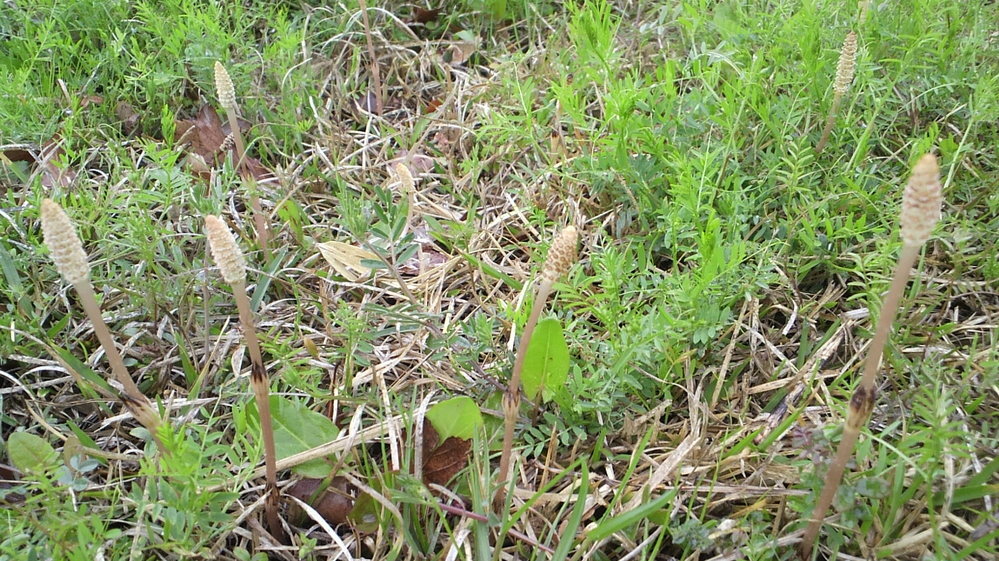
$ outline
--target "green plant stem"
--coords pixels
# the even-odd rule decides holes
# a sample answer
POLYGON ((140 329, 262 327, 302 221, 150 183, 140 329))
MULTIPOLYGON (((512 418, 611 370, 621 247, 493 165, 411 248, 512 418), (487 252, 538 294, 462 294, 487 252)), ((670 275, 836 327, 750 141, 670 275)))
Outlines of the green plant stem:
POLYGON ((504 407, 505 425, 503 445, 498 478, 498 488, 496 498, 496 503, 501 503, 505 497, 505 492, 511 461, 514 432, 519 410, 521 390, 521 375, 528 345, 553 286, 551 280, 542 280, 535 298, 529 318, 520 338, 508 388, 504 396, 504 407))
POLYGON ((265 502, 265 511, 268 521, 269 530, 276 539, 283 541, 283 533, 278 515, 279 499, 279 491, 277 486, 276 451, 271 414, 269 404, 269 383, 256 333, 252 312, 246 290, 245 281, 240 280, 232 284, 244 337, 251 362, 251 383, 258 409, 262 437, 264 445, 267 495, 265 502))
POLYGON ((862 427, 866 422, 874 406, 876 394, 875 383, 881 359, 910 271, 918 256, 920 246, 905 244, 902 248, 893 276, 892 282, 883 302, 874 337, 865 360, 863 375, 851 399, 842 437, 825 478, 822 490, 801 542, 800 555, 803 560, 809 558, 826 512, 832 503, 842 479, 847 462, 852 455, 862 427))

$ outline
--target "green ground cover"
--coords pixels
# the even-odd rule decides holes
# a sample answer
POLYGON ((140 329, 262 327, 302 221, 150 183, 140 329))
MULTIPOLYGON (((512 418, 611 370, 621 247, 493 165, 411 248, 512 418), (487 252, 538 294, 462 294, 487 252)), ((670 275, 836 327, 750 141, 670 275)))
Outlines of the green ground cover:
POLYGON ((883 360, 875 408, 813 554, 822 559, 994 559, 999 551, 999 260, 999 7, 988 1, 631 1, 265 2, 12 0, 0 11, 0 559, 428 559, 790 559, 821 487, 897 255, 900 196, 913 163, 929 151, 940 159, 944 216, 918 260, 883 360), (502 395, 550 242, 568 224, 580 230, 579 261, 558 281, 544 316, 563 334, 569 355, 566 380, 520 410, 512 484, 505 505, 492 506, 502 429, 502 395), (310 462, 280 466, 284 541, 271 536, 263 519, 263 446, 235 302, 206 248, 204 215, 221 215, 246 253, 249 292, 274 398, 279 457, 335 442, 310 462), (113 396, 109 363, 72 287, 61 279, 42 240, 38 211, 45 197, 59 202, 77 226, 103 315, 132 376, 167 421, 155 439, 113 396), (234 81, 254 180, 236 170, 213 77, 219 60, 234 81), (467 395, 485 418, 463 445, 440 445, 426 434, 459 413, 424 415, 437 402, 467 395), (857 33, 856 71, 823 151, 815 150, 830 110, 840 48, 850 30, 857 33), (341 494, 337 506, 302 508, 325 484, 341 494), (412 190, 401 187, 400 163, 416 178, 412 190))

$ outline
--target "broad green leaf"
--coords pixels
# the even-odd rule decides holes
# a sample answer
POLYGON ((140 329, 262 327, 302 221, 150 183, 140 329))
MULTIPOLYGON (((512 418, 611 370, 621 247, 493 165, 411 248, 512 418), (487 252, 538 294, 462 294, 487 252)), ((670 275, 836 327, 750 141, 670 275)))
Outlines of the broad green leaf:
POLYGON ((538 322, 527 349, 522 374, 522 378, 525 394, 533 401, 541 393, 545 402, 549 401, 555 394, 555 389, 566 384, 569 367, 569 351, 559 321, 553 317, 538 322))
POLYGON ((7 442, 7 450, 11 463, 19 470, 24 473, 43 470, 47 466, 56 462, 57 454, 53 447, 43 438, 26 432, 21 431, 11 434, 7 442))
POLYGON ((484 423, 478 406, 470 397, 460 396, 437 403, 427 411, 426 416, 437 431, 441 442, 452 436, 464 439, 469 439, 473 438, 475 430, 484 423))
MULTIPOLYGON (((340 432, 332 421, 320 413, 311 410, 303 404, 280 396, 270 395, 270 404, 276 451, 279 460, 334 440, 340 432)), ((327 476, 331 470, 330 464, 321 458, 297 466, 291 469, 297 474, 307 477, 322 478, 327 476)), ((247 408, 254 418, 259 418, 255 402, 247 408)))

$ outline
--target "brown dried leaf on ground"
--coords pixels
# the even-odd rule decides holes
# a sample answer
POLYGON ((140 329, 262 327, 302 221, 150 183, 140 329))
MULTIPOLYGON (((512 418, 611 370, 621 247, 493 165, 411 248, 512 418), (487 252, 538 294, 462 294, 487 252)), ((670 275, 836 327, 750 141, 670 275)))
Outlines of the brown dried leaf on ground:
POLYGON ((32 147, 23 145, 12 146, 3 150, 3 159, 10 162, 27 162, 35 166, 34 173, 40 174, 42 186, 50 189, 56 187, 69 188, 77 178, 78 172, 64 163, 61 158, 66 153, 62 147, 62 139, 57 135, 45 143, 37 152, 32 147))
MULTIPOLYGON (((175 123, 175 138, 178 143, 185 143, 189 145, 189 155, 196 155, 211 169, 224 161, 228 154, 235 154, 234 144, 229 138, 232 131, 227 121, 224 123, 213 106, 205 104, 199 110, 194 119, 177 119, 175 123)), ((255 158, 245 155, 243 165, 243 172, 259 183, 275 179, 275 174, 255 158)), ((193 172, 206 181, 210 175, 205 173, 203 166, 197 165, 191 168, 193 172)), ((249 131, 250 123, 240 118, 238 124, 242 132, 249 131)), ((191 160, 200 164, 196 158, 191 160)))
POLYGON ((205 104, 199 110, 194 119, 177 119, 175 125, 175 138, 178 143, 189 143, 191 151, 201 157, 205 162, 210 164, 215 162, 217 154, 227 135, 223 129, 221 119, 212 105, 205 104))
POLYGON ((391 170, 400 163, 404 164, 414 177, 432 171, 436 164, 435 160, 421 151, 415 151, 411 152, 402 150, 396 158, 388 161, 388 165, 391 170))
POLYGON ((261 160, 248 156, 244 156, 244 173, 247 174, 259 183, 267 182, 276 180, 276 177, 274 173, 262 164, 261 160))
POLYGON ((133 134, 138 128, 140 115, 128 102, 120 101, 115 105, 115 115, 120 120, 123 132, 127 135, 133 134))
POLYGON ((412 257, 403 262, 398 265, 399 273, 406 275, 419 275, 441 266, 448 262, 452 257, 440 251, 429 234, 427 227, 423 224, 413 229, 415 242, 420 244, 420 251, 412 257))
POLYGON ((84 109, 91 105, 97 105, 103 103, 104 99, 102 96, 96 95, 84 95, 79 98, 79 108, 84 109))
POLYGON ((414 8, 412 19, 412 23, 425 24, 430 23, 437 20, 443 10, 441 8, 427 9, 418 6, 414 8))
POLYGON ((337 476, 333 478, 329 486, 323 491, 321 496, 312 500, 314 495, 318 492, 322 481, 321 479, 304 479, 297 482, 287 488, 286 493, 312 505, 319 514, 328 522, 333 525, 338 525, 347 522, 347 518, 353 508, 356 497, 356 491, 346 478, 337 476))
POLYGON ((424 418, 423 435, 423 479, 426 484, 446 485, 452 477, 468 464, 471 441, 455 437, 449 437, 441 443, 438 432, 429 421, 424 418))
POLYGON ((2 150, 2 153, 4 163, 11 162, 27 162, 32 165, 36 160, 36 157, 32 151, 30 146, 24 145, 9 145, 2 150))

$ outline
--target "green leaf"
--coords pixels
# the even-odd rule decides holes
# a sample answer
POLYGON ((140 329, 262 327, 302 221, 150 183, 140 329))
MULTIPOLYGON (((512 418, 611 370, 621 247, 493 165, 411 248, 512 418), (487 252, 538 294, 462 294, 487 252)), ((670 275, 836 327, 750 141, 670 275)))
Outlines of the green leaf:
MULTIPOLYGON (((273 427, 276 451, 279 460, 334 440, 340 432, 332 421, 322 414, 311 410, 303 404, 280 396, 271 395, 269 400, 273 427)), ((323 459, 319 458, 291 468, 297 474, 305 477, 324 478, 331 472, 331 465, 323 459)), ((256 418, 259 418, 255 402, 248 407, 248 412, 256 418)))
POLYGON ((39 471, 54 463, 57 457, 56 451, 44 438, 20 430, 12 434, 7 441, 7 450, 11 463, 19 470, 24 473, 39 471))
POLYGON ((603 521, 587 533, 587 541, 599 541, 615 533, 635 525, 664 507, 676 496, 677 491, 673 490, 662 495, 656 499, 645 503, 635 508, 603 521))
MULTIPOLYGON (((67 420, 66 423, 69 428, 80 441, 83 446, 95 449, 100 449, 100 448, 90 435, 85 432, 71 420, 67 420)), ((95 457, 98 462, 105 465, 108 463, 105 458, 95 457)))
MULTIPOLYGON (((52 344, 52 350, 57 354, 56 359, 60 361, 64 367, 77 373, 79 377, 96 386, 104 389, 112 395, 119 393, 107 383, 103 377, 92 370, 84 363, 67 350, 61 348, 52 344)), ((98 396, 94 389, 85 385, 77 383, 83 395, 89 398, 96 399, 98 396)))
POLYGON ((584 515, 589 487, 587 462, 583 461, 581 465, 580 484, 576 502, 565 529, 560 532, 560 540, 551 561, 562 561, 566 559, 571 549, 575 542, 575 535, 584 515))
POLYGON ((556 388, 563 386, 566 382, 569 368, 569 351, 559 321, 553 317, 538 322, 527 349, 522 374, 522 380, 525 393, 533 401, 540 392, 546 403, 554 396, 556 388))
POLYGON ((437 403, 427 411, 426 416, 437 431, 441 442, 452 436, 464 439, 469 439, 473 438, 475 430, 484 424, 478 405, 469 397, 460 396, 437 403))

